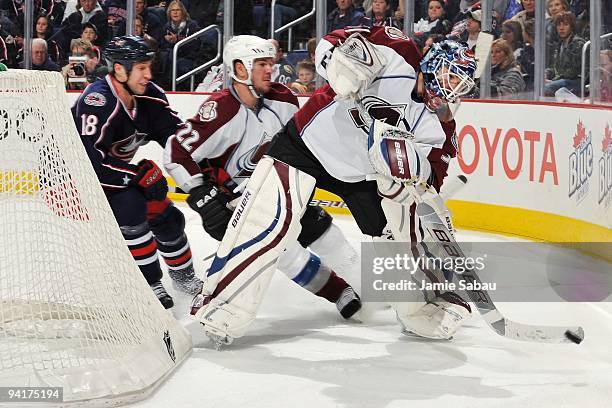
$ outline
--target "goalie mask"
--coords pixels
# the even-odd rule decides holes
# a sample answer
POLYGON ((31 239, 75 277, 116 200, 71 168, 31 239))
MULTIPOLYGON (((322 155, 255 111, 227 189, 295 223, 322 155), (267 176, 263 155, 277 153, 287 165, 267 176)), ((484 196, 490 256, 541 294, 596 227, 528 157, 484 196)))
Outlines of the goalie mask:
POLYGON ((226 43, 223 55, 223 62, 227 69, 232 79, 238 82, 248 86, 251 92, 255 97, 259 98, 260 96, 254 88, 252 78, 252 70, 256 59, 272 58, 273 60, 276 56, 276 47, 269 41, 256 36, 248 35, 239 35, 232 38, 226 43), (238 79, 233 63, 240 61, 245 67, 248 75, 246 79, 238 79))
POLYGON ((475 84, 473 79, 476 69, 476 62, 474 54, 465 44, 450 40, 445 40, 439 43, 434 43, 420 62, 420 67, 424 77, 425 85, 425 102, 428 107, 435 106, 435 104, 431 102, 435 99, 440 98, 447 102, 451 103, 455 102, 458 98, 469 93, 473 88, 475 84))

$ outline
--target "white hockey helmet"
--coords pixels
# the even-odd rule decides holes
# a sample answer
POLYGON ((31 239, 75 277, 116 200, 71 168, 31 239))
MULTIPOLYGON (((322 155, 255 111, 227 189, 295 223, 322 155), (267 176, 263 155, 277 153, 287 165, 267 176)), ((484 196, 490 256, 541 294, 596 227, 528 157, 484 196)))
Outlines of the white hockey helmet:
POLYGON ((252 79, 252 68, 256 59, 265 58, 275 58, 276 54, 276 48, 270 41, 256 36, 248 35, 240 35, 232 37, 226 44, 223 54, 223 62, 232 78, 236 81, 247 85, 255 96, 259 97, 253 88, 252 79), (246 80, 242 80, 238 78, 234 69, 234 62, 238 60, 243 63, 248 72, 248 76, 246 80))

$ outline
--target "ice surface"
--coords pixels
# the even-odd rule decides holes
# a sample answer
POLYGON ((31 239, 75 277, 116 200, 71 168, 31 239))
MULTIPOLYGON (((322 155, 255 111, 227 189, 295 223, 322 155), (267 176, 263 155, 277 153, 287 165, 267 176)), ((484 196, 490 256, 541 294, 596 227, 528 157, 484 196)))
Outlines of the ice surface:
MULTIPOLYGON (((372 312, 366 323, 346 322, 341 319, 334 306, 304 291, 279 273, 274 277, 258 318, 246 335, 221 351, 215 351, 199 326, 187 316, 190 297, 173 292, 169 281, 164 282, 175 299, 174 315, 191 331, 194 342, 193 354, 151 397, 132 406, 167 408, 171 407, 310 408, 454 407, 485 408, 572 407, 595 408, 612 406, 612 303, 512 303, 498 304, 503 313, 515 320, 535 324, 583 325, 587 336, 581 345, 552 345, 518 342, 501 338, 486 327, 479 315, 475 314, 451 342, 431 342, 403 336, 391 310, 372 312)), ((205 238, 197 215, 183 207, 188 219, 187 230, 201 275, 206 264, 200 260, 216 250, 215 240, 205 238)), ((356 247, 362 236, 351 218, 336 216, 336 221, 356 247)), ((516 239, 471 232, 460 232, 458 239, 468 241, 518 241, 516 239)))

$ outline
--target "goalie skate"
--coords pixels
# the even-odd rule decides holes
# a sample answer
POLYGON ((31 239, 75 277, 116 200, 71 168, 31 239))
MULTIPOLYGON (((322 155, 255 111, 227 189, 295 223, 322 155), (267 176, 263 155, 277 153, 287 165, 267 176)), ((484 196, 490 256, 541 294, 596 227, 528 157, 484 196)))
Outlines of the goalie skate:
POLYGON ((402 328, 402 333, 414 334, 425 338, 437 340, 450 340, 462 324, 468 319, 471 314, 471 307, 466 303, 456 294, 451 292, 447 292, 440 295, 427 303, 413 314, 402 316, 398 313, 397 318, 402 328))

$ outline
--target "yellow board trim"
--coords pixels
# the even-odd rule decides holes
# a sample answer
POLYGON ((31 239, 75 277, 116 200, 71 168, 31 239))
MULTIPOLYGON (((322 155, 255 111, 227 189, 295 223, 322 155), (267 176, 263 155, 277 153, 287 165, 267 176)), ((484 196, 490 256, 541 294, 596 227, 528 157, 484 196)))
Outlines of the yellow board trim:
POLYGON ((449 200, 447 204, 453 215, 453 222, 458 226, 469 229, 480 229, 504 234, 515 235, 531 239, 552 242, 612 242, 612 230, 595 224, 559 215, 519 208, 456 200, 449 200))
POLYGON ((559 215, 526 209, 457 200, 449 200, 447 204, 452 213, 455 226, 462 229, 475 230, 518 236, 537 241, 544 241, 560 244, 603 259, 612 262, 612 255, 609 244, 612 240, 612 229, 587 222, 559 215))

